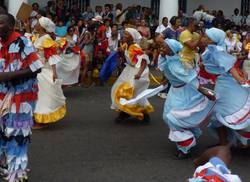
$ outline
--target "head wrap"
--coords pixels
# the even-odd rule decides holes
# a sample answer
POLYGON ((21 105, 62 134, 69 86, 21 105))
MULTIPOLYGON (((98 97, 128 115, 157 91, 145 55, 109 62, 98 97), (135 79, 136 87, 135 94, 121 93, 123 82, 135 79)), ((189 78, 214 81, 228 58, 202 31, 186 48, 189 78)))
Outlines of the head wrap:
POLYGON ((124 29, 133 37, 134 42, 139 44, 141 39, 142 39, 142 36, 141 35, 136 29, 132 28, 128 28, 124 29))
POLYGON ((183 46, 181 43, 176 40, 172 39, 165 39, 165 43, 167 44, 174 54, 176 54, 180 52, 182 50, 183 46))
POLYGON ((55 31, 55 27, 56 27, 53 21, 46 17, 42 17, 38 20, 39 22, 39 24, 49 33, 54 33, 55 31))
POLYGON ((103 23, 103 19, 102 16, 99 15, 95 16, 93 19, 92 17, 92 21, 97 22, 103 23))
POLYGON ((226 33, 224 31, 217 28, 209 28, 211 29, 207 29, 206 32, 205 32, 208 37, 215 43, 219 46, 223 46, 225 45, 224 40, 225 42, 226 33))

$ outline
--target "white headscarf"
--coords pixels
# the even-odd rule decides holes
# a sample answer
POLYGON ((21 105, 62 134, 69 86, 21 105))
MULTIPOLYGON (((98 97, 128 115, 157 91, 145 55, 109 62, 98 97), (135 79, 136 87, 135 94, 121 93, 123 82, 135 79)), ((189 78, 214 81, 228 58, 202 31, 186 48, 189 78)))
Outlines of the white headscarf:
POLYGON ((55 33, 55 27, 56 27, 53 21, 46 17, 42 17, 38 20, 39 22, 39 24, 49 33, 53 33, 51 32, 55 33))
POLYGON ((126 28, 125 31, 126 31, 132 36, 135 43, 139 44, 141 39, 142 39, 142 37, 140 33, 135 29, 133 28, 126 28))

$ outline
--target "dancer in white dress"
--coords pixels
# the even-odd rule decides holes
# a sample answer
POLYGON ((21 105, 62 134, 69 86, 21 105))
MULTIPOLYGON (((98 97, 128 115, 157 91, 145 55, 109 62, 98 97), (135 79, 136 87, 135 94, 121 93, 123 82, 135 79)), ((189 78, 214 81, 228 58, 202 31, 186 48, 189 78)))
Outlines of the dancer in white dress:
POLYGON ((56 63, 56 69, 58 77, 58 78, 62 80, 62 85, 72 85, 78 83, 79 79, 80 70, 82 53, 81 55, 80 49, 77 45, 77 37, 74 33, 74 26, 73 28, 72 26, 67 29, 68 33, 66 37, 58 39, 62 51, 60 55, 62 59, 57 65, 56 63))
POLYGON ((56 65, 62 59, 57 54, 58 44, 54 41, 50 35, 55 30, 55 26, 53 22, 47 18, 43 17, 38 20, 38 24, 36 26, 36 30, 39 35, 37 39, 33 38, 35 48, 36 48, 40 58, 44 63, 44 67, 41 72, 38 76, 38 88, 39 86, 38 101, 35 109, 35 113, 34 115, 36 124, 41 126, 47 124, 59 121, 64 117, 66 113, 66 109, 65 98, 61 87, 61 83, 57 80, 56 65))
POLYGON ((129 100, 134 98, 149 87, 150 80, 149 79, 149 69, 148 67, 149 61, 144 53, 138 44, 135 44, 140 41, 141 37, 140 33, 135 29, 131 28, 127 28, 124 35, 124 39, 127 44, 126 49, 125 47, 126 66, 121 74, 115 83, 112 88, 111 94, 112 104, 111 108, 121 112, 115 122, 120 122, 129 117, 133 116, 141 120, 145 123, 150 121, 149 113, 154 111, 153 106, 149 103, 147 99, 144 99, 132 105, 120 105, 120 99, 124 98, 129 100))

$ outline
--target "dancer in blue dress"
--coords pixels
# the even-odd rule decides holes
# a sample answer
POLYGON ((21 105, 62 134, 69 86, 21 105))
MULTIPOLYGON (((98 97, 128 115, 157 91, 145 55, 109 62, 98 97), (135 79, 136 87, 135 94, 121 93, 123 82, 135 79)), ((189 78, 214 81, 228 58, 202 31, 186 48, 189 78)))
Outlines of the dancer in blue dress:
POLYGON ((177 144, 178 152, 177 157, 180 159, 186 158, 192 147, 196 145, 196 140, 201 134, 200 125, 203 124, 207 117, 213 109, 214 103, 208 99, 213 99, 213 97, 203 89, 199 85, 196 71, 192 69, 186 69, 181 62, 178 53, 182 49, 182 45, 178 41, 171 39, 166 39, 164 44, 162 44, 161 49, 161 54, 159 62, 159 68, 163 71, 166 78, 167 78, 171 85, 166 101, 164 109, 163 118, 170 128, 169 139, 177 144))
POLYGON ((228 146, 219 146, 208 149, 201 156, 194 160, 195 166, 197 167, 194 174, 192 178, 189 179, 188 182, 237 182, 241 182, 241 180, 239 176, 231 173, 230 169, 229 171, 229 166, 231 162, 231 158, 230 147, 228 146))
POLYGON ((230 142, 234 142, 238 141, 240 144, 247 145, 247 142, 250 137, 250 88, 245 87, 241 86, 246 83, 246 79, 240 76, 234 66, 236 58, 227 53, 222 45, 224 41, 225 37, 225 32, 216 28, 212 28, 206 31, 206 35, 201 39, 201 45, 208 47, 202 55, 203 63, 205 67, 206 71, 212 74, 218 75, 215 88, 216 100, 216 106, 215 104, 213 119, 216 121, 212 123, 212 127, 217 130, 221 145, 224 145, 228 143, 228 136, 230 136, 230 142), (224 126, 230 129, 230 132, 227 131, 224 126))

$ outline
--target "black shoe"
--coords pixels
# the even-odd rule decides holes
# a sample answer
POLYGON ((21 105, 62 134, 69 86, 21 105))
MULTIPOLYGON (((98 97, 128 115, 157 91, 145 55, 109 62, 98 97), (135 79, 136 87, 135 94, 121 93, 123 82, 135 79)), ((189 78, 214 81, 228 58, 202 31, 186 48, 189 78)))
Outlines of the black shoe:
POLYGON ((118 117, 115 119, 115 123, 120 123, 124 121, 126 119, 130 117, 130 115, 124 112, 120 112, 118 117))
POLYGON ((144 114, 143 124, 144 123, 145 124, 149 124, 151 120, 149 114, 144 114))
POLYGON ((176 155, 177 159, 182 160, 186 159, 191 157, 190 153, 188 153, 186 154, 179 150, 178 151, 176 155))

